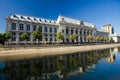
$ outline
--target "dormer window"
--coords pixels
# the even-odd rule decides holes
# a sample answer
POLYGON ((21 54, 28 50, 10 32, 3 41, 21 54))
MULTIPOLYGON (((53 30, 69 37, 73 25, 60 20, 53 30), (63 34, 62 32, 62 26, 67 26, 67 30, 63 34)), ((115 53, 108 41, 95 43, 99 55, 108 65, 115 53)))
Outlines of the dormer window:
POLYGON ((84 22, 82 20, 80 23, 80 26, 84 27, 82 26, 84 26, 84 22))
POLYGON ((35 17, 34 19, 36 21, 37 21, 35 17))
POLYGON ((55 20, 54 23, 56 23, 55 20))
POLYGON ((39 21, 42 21, 40 18, 39 21))
POLYGON ((64 18, 62 18, 62 21, 64 21, 64 18))
POLYGON ((13 15, 14 18, 19 18, 15 15, 13 15))
POLYGON ((47 22, 46 19, 45 22, 47 22))
POLYGON ((28 19, 29 20, 31 20, 29 16, 28 19))
POLYGON ((21 19, 24 19, 23 15, 22 17, 21 15, 21 19))
POLYGON ((50 21, 49 21, 50 23, 52 22, 50 21))

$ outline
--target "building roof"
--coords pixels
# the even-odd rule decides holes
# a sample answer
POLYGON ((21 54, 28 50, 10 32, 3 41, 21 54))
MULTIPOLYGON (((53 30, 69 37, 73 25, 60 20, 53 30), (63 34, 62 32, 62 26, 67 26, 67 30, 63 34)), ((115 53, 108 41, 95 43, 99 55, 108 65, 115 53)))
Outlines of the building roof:
POLYGON ((42 18, 35 17, 22 15, 17 14, 13 14, 15 15, 9 16, 10 19, 17 20, 25 21, 38 23, 51 24, 55 25, 60 22, 63 21, 64 18, 64 22, 77 25, 81 25, 81 24, 85 26, 85 27, 89 27, 96 28, 94 27, 96 26, 91 23, 77 19, 75 19, 63 16, 58 16, 58 17, 57 21, 53 20, 46 19, 42 18))
POLYGON ((115 37, 119 36, 120 38, 120 35, 115 33, 116 34, 110 34, 111 38, 113 36, 117 36, 115 37))
POLYGON ((102 32, 108 33, 106 30, 102 29, 97 29, 97 31, 102 32))
POLYGON ((13 15, 8 17, 11 19, 24 21, 33 22, 39 23, 52 24, 56 24, 56 21, 55 20, 51 20, 40 18, 35 17, 27 16, 16 14, 13 15))
POLYGON ((57 20, 58 24, 61 20, 62 22, 64 18, 64 22, 73 24, 77 25, 81 25, 81 21, 82 22, 84 26, 89 27, 95 28, 95 24, 94 26, 93 24, 82 20, 76 19, 71 18, 63 16, 59 16, 57 20))

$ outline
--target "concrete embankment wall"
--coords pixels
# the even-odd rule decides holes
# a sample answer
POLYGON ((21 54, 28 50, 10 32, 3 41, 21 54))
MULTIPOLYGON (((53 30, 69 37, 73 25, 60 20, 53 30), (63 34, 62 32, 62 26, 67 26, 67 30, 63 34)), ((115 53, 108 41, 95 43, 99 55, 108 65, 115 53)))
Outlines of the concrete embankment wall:
POLYGON ((88 51, 97 50, 111 48, 116 47, 120 47, 120 43, 116 44, 107 44, 97 45, 93 45, 79 46, 74 46, 60 47, 56 47, 52 48, 54 47, 50 48, 51 47, 47 48, 42 48, 38 49, 40 48, 35 49, 34 47, 34 49, 30 48, 24 49, 25 48, 20 49, 10 50, 6 50, 0 51, 0 57, 1 61, 2 59, 6 60, 13 59, 24 59, 25 57, 25 59, 29 58, 40 57, 44 56, 55 55, 68 54, 76 52, 81 52, 88 51))

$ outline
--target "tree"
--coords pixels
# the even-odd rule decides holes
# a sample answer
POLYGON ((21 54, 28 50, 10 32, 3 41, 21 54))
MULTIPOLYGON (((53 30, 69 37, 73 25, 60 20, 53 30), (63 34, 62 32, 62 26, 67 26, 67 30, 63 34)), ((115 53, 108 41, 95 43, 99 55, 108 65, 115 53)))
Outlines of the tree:
POLYGON ((0 33, 0 44, 4 45, 6 40, 7 43, 7 41, 10 37, 11 36, 9 32, 4 32, 6 33, 1 34, 3 33, 0 33))
POLYGON ((103 37, 100 37, 100 40, 101 42, 105 40, 104 39, 103 37))
POLYGON ((77 37, 79 35, 75 34, 72 34, 70 37, 70 38, 72 41, 73 43, 74 41, 77 37))
POLYGON ((111 42, 114 42, 113 38, 111 36, 109 41, 111 42))
POLYGON ((100 36, 98 36, 95 38, 97 42, 100 41, 100 36))
POLYGON ((9 32, 5 32, 4 34, 3 32, 3 37, 6 42, 8 42, 8 39, 10 39, 11 35, 9 32))
POLYGON ((57 32, 56 39, 59 44, 60 40, 64 39, 64 37, 62 33, 61 32, 57 32))
POLYGON ((39 45, 39 40, 40 40, 42 36, 42 33, 39 27, 38 29, 37 27, 36 31, 33 32, 33 39, 37 40, 35 39, 37 39, 39 45))
POLYGON ((97 43, 99 41, 103 41, 103 37, 98 36, 96 37, 97 43))
POLYGON ((105 37, 102 39, 106 42, 110 39, 106 37, 105 37))
POLYGON ((26 42, 26 38, 27 40, 28 38, 29 37, 27 33, 22 33, 20 37, 22 37, 20 38, 26 42))
POLYGON ((4 45, 3 36, 2 32, 1 34, 0 32, 0 44, 4 45))
POLYGON ((1 36, 3 36, 1 32, 0 34, 0 41, 3 37, 1 36))
POLYGON ((91 35, 89 35, 86 37, 88 41, 91 41, 95 38, 91 35))

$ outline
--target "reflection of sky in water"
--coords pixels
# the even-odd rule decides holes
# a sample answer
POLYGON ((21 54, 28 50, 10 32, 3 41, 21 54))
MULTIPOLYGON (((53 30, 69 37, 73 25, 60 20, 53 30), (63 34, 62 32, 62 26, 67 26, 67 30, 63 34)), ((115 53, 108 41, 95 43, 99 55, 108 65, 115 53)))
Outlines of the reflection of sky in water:
POLYGON ((0 80, 6 80, 5 75, 6 74, 0 74, 0 80))
POLYGON ((120 80, 120 53, 115 55, 116 56, 115 60, 116 59, 114 63, 110 63, 105 60, 107 59, 103 59, 99 61, 99 62, 92 71, 93 72, 89 71, 91 72, 85 72, 84 74, 72 75, 68 77, 67 76, 67 80, 120 80))
POLYGON ((4 69, 5 67, 5 63, 1 62, 0 63, 0 69, 4 69))
POLYGON ((120 54, 118 54, 117 55, 116 50, 120 51, 117 49, 115 47, 115 51, 114 49, 110 50, 109 49, 90 52, 77 53, 64 55, 58 56, 51 56, 47 57, 39 58, 24 60, 17 61, 17 60, 14 61, 0 62, 0 80, 10 80, 12 77, 12 80, 120 80, 120 54), (112 54, 115 52, 116 54, 112 54))

